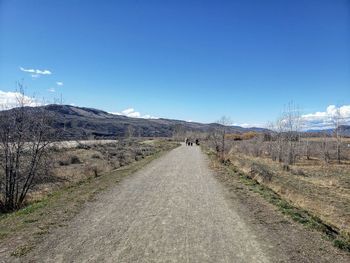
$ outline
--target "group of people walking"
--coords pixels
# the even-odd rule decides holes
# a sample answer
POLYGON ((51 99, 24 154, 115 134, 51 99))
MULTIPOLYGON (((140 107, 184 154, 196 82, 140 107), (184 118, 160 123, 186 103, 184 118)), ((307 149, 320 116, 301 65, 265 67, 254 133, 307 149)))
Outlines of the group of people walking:
MULTIPOLYGON (((186 138, 185 141, 186 146, 193 146, 193 142, 192 139, 188 138, 186 138)), ((196 139, 195 142, 196 145, 199 145, 199 139, 196 139)))

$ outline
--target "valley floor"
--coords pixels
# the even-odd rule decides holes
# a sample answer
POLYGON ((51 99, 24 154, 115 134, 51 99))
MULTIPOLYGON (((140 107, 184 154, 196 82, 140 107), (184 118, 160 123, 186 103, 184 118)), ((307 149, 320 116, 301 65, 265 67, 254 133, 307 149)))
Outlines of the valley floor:
POLYGON ((126 178, 119 184, 100 194, 95 201, 88 203, 80 213, 65 226, 55 230, 46 236, 42 243, 22 258, 12 258, 7 259, 16 262, 350 262, 350 254, 332 246, 330 242, 322 239, 320 233, 309 230, 284 216, 258 195, 252 192, 235 177, 218 173, 209 168, 209 160, 198 146, 189 147, 183 145, 152 162, 131 176, 126 178))

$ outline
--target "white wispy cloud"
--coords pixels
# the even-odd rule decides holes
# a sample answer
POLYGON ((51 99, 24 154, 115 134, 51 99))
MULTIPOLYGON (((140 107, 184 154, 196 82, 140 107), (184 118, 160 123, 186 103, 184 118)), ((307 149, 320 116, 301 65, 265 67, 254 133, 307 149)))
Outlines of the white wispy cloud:
POLYGON ((55 88, 49 88, 48 91, 53 93, 56 92, 55 88))
POLYGON ((34 107, 35 106, 39 106, 43 104, 33 98, 20 94, 22 93, 16 92, 8 92, 0 90, 0 110, 10 109, 16 107, 18 107, 18 102, 23 99, 25 106, 30 106, 34 107))
POLYGON ((143 115, 139 112, 137 110, 136 112, 134 108, 128 108, 120 112, 111 112, 109 113, 116 115, 120 115, 135 118, 153 119, 156 119, 157 117, 152 116, 148 114, 144 115, 143 115))
POLYGON ((265 126, 262 124, 257 124, 241 123, 234 123, 231 125, 235 126, 239 126, 244 128, 248 128, 257 127, 263 128, 265 126))
POLYGON ((340 122, 341 124, 346 125, 350 125, 350 105, 345 105, 338 107, 334 105, 329 105, 325 110, 325 111, 316 112, 302 115, 301 118, 303 125, 304 129, 322 129, 331 128, 334 126, 333 121, 333 117, 337 115, 339 112, 340 122))
POLYGON ((63 86, 63 82, 56 82, 56 85, 59 86, 63 86))
POLYGON ((31 76, 34 78, 36 78, 40 76, 41 75, 51 75, 52 73, 51 71, 46 69, 42 70, 38 69, 28 69, 21 67, 19 69, 24 72, 29 73, 31 73, 31 76))

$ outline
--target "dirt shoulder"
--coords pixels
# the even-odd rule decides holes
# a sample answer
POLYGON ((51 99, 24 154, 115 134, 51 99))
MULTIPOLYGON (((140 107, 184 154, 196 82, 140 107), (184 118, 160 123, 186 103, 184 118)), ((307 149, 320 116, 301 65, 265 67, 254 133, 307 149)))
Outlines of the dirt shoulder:
POLYGON ((296 222, 289 216, 282 214, 276 206, 267 201, 268 197, 262 197, 269 194, 261 190, 257 190, 253 184, 244 182, 239 173, 233 171, 211 159, 211 166, 216 172, 216 178, 227 188, 226 197, 233 209, 235 209, 255 233, 259 233, 256 237, 259 243, 262 244, 262 248, 269 253, 272 262, 350 262, 350 253, 334 247, 330 241, 318 231, 312 229, 305 225, 296 222))
POLYGON ((50 193, 44 198, 14 213, 0 215, 0 262, 9 262, 11 258, 20 257, 26 254, 41 242, 47 234, 58 228, 66 226, 71 219, 88 203, 95 200, 97 194, 119 183, 127 176, 132 174, 163 154, 171 149, 175 148, 178 144, 170 142, 164 142, 156 152, 139 160, 112 171, 100 174, 96 177, 92 177, 70 184, 50 193))

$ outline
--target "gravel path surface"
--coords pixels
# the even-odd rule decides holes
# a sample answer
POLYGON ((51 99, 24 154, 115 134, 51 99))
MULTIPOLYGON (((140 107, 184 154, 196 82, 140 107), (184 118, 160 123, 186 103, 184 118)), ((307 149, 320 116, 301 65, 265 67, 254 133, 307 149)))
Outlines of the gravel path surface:
POLYGON ((92 202, 66 227, 58 229, 47 237, 42 245, 20 260, 36 262, 269 262, 250 231, 236 212, 230 208, 224 196, 223 187, 213 176, 205 156, 197 146, 190 147, 182 146, 154 161, 143 169, 125 180, 119 185, 99 196, 98 201, 92 202))

